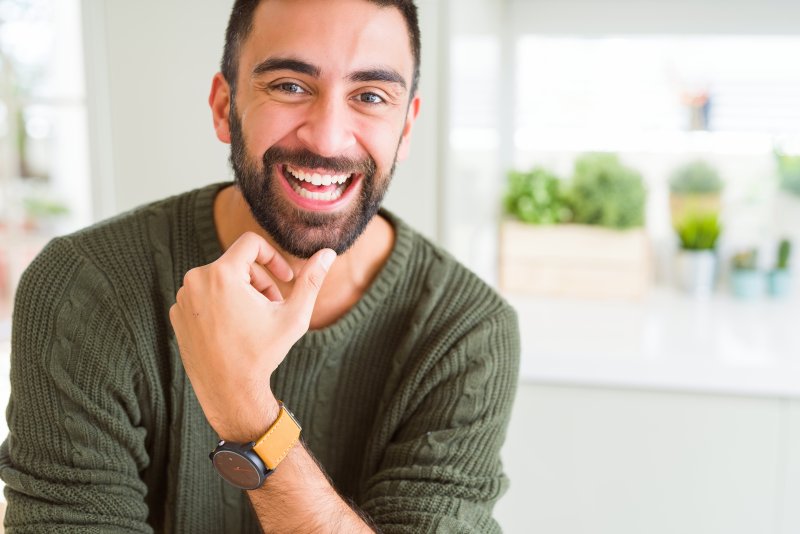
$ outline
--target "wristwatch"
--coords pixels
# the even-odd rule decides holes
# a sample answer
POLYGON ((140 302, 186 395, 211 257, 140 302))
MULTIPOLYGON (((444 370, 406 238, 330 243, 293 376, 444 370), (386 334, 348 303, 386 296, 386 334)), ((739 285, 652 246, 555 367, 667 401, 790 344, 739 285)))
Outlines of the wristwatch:
POLYGON ((299 439, 301 428, 293 414, 280 402, 280 410, 277 418, 262 437, 257 441, 244 444, 232 443, 222 440, 209 456, 216 471, 227 482, 240 489, 249 490, 260 488, 281 462, 299 439))

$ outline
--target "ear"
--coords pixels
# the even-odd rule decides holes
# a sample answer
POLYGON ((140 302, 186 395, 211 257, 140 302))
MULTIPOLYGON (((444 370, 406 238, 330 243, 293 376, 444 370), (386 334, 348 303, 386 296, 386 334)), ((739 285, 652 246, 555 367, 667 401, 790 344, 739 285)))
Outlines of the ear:
POLYGON ((214 128, 218 139, 224 143, 230 144, 230 127, 229 118, 231 98, 230 87, 224 77, 221 73, 217 73, 213 78, 211 90, 209 97, 209 103, 212 113, 214 128))
POLYGON ((417 118, 419 113, 421 101, 419 94, 417 93, 412 100, 410 104, 405 122, 397 155, 397 161, 403 161, 409 156, 411 134, 413 125, 417 118))

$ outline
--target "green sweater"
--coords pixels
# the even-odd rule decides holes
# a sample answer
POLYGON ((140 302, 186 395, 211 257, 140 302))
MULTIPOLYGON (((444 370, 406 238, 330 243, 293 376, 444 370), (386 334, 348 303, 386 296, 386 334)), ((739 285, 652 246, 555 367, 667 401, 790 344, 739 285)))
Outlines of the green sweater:
MULTIPOLYGON (((260 531, 245 494, 229 486, 214 472, 208 457, 218 439, 207 423, 183 368, 168 313, 186 271, 213 261, 222 254, 213 222, 213 200, 220 183, 149 205, 50 243, 24 274, 17 293, 12 328, 11 397, 7 413, 10 435, 0 449, 0 477, 6 482, 7 533, 94 532, 256 533, 260 531)), ((273 391, 291 408, 302 425, 305 441, 341 493, 369 515, 383 532, 497 532, 491 509, 508 485, 499 458, 516 386, 520 351, 515 313, 492 289, 393 215, 383 212, 397 232, 390 258, 360 301, 333 326, 308 332, 292 349, 272 378, 273 391)))

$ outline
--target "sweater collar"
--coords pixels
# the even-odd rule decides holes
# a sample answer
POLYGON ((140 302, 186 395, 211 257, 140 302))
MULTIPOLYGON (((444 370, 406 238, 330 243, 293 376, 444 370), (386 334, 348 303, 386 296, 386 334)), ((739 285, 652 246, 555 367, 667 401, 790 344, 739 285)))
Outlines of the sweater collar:
MULTIPOLYGON (((407 268, 411 251, 413 247, 415 233, 403 220, 382 207, 379 213, 395 228, 395 239, 392 251, 386 262, 362 297, 346 314, 333 324, 321 329, 309 331, 301 340, 302 344, 317 347, 339 341, 344 338, 373 314, 378 307, 392 301, 388 297, 396 290, 407 268)), ((195 191, 194 228, 197 243, 201 254, 200 263, 206 265, 221 257, 222 251, 213 218, 213 207, 215 196, 232 182, 224 182, 207 186, 195 191)))

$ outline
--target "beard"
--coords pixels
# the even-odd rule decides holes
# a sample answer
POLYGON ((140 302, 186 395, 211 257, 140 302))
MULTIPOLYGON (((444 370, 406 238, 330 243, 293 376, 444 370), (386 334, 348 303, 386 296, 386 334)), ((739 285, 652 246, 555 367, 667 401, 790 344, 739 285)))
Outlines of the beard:
POLYGON ((230 119, 231 147, 230 160, 234 173, 235 180, 256 221, 273 239, 280 248, 295 257, 307 259, 322 248, 330 248, 340 255, 349 249, 366 228, 368 224, 377 213, 390 184, 396 165, 398 148, 395 152, 392 166, 388 173, 379 174, 374 159, 367 157, 361 160, 343 157, 323 157, 305 149, 290 150, 274 146, 264 152, 260 168, 247 154, 241 123, 234 103, 231 107, 230 119), (278 165, 288 165, 299 167, 327 169, 338 174, 362 174, 361 189, 358 194, 344 210, 334 213, 322 213, 303 210, 286 199, 278 181, 282 179, 275 171, 278 165))

